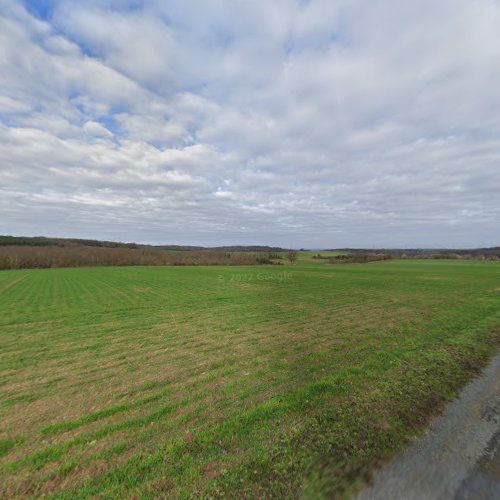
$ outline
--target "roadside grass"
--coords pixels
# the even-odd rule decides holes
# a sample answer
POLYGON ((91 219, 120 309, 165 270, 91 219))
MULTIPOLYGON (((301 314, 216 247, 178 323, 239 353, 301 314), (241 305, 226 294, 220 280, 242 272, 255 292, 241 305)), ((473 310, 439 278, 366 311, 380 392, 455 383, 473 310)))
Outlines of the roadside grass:
POLYGON ((388 261, 363 265, 329 266, 300 253, 298 263, 281 267, 150 267, 58 269, 0 272, 0 496, 109 497, 138 496, 326 497, 348 494, 367 478, 372 467, 399 448, 484 364, 500 342, 500 264, 492 262, 462 261, 388 261))

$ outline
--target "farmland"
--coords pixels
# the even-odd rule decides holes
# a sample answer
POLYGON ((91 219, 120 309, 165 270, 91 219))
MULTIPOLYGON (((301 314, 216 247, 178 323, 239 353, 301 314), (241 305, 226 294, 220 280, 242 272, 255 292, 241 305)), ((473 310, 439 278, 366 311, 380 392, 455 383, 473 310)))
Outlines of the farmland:
POLYGON ((196 495, 268 496, 329 495, 351 491, 376 463, 404 444, 484 363, 500 342, 500 266, 498 262, 393 260, 368 264, 332 266, 301 255, 296 265, 270 266, 127 267, 18 270, 0 272, 0 496, 121 497, 129 495, 186 497, 196 495))

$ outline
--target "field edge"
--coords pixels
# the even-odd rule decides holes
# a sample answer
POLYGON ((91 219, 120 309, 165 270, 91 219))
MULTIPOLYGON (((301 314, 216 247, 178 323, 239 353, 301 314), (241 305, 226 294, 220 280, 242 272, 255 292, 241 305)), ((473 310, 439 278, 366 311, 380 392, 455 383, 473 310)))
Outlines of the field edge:
POLYGON ((207 484, 207 490, 199 493, 205 497, 233 497, 235 490, 238 498, 266 498, 280 496, 291 498, 352 498, 371 480, 376 470, 403 450, 408 443, 423 433, 432 419, 441 413, 446 405, 470 382, 478 376, 500 349, 500 316, 494 315, 475 330, 472 337, 470 331, 462 332, 453 344, 443 346, 439 363, 434 360, 436 351, 429 357, 424 357, 419 365, 406 366, 399 376, 383 382, 387 389, 367 395, 354 394, 342 406, 325 408, 319 413, 312 416, 279 440, 282 444, 274 448, 269 455, 237 468, 207 484), (382 408, 386 418, 374 418, 373 407, 382 408), (342 422, 350 422, 351 426, 343 427, 342 422))

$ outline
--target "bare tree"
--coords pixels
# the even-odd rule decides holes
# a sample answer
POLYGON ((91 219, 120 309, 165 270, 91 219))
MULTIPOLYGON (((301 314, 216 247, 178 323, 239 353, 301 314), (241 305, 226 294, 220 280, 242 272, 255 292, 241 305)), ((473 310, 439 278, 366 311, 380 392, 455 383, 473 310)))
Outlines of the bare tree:
POLYGON ((161 266, 198 265, 238 265, 273 264, 273 262, 264 255, 252 255, 241 253, 230 253, 217 250, 180 251, 172 251, 150 248, 106 248, 77 245, 61 247, 57 246, 45 246, 41 247, 8 245, 0 247, 0 270, 5 269, 66 267, 95 266, 122 266, 157 265, 161 266))
POLYGON ((290 250, 292 251, 287 252, 286 257, 290 262, 292 264, 294 264, 296 261, 298 256, 298 252, 294 250, 290 250))

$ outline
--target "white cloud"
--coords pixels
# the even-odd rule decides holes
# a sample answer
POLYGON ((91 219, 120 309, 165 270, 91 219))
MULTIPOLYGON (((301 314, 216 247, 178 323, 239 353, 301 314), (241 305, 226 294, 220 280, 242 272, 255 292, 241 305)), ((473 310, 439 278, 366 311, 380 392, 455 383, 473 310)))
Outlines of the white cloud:
POLYGON ((82 2, 63 0, 54 3, 52 16, 44 21, 27 12, 19 1, 0 0, 0 206, 3 233, 37 233, 210 244, 248 242, 303 246, 387 245, 463 246, 497 244, 495 226, 500 214, 498 168, 500 157, 497 83, 500 79, 500 4, 492 0, 456 0, 365 3, 358 0, 272 1, 259 3, 243 1, 149 0, 139 7, 111 0, 82 2))
POLYGON ((87 121, 83 126, 84 131, 90 136, 99 137, 112 137, 113 133, 110 131, 100 123, 95 121, 87 121))
POLYGON ((31 106, 28 104, 16 99, 10 97, 5 95, 1 96, 0 94, 0 113, 25 113, 31 111, 31 106))

